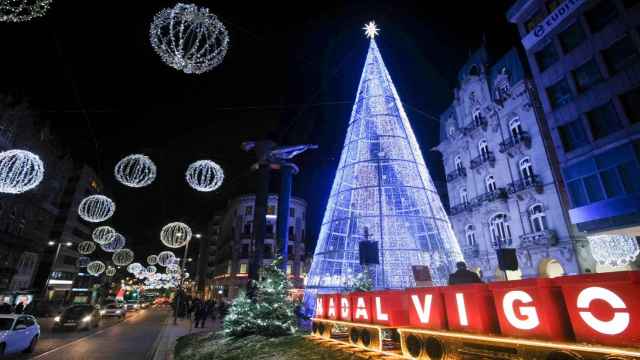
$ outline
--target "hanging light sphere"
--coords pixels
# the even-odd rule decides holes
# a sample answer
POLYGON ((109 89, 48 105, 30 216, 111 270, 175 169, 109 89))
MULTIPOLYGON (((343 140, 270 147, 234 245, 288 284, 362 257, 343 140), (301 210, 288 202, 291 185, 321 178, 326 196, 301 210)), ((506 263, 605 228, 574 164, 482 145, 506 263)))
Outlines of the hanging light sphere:
POLYGON ((114 252, 121 249, 125 247, 126 240, 122 234, 116 233, 116 234, 111 242, 103 244, 100 245, 103 251, 108 252, 114 252))
POLYGON ((95 242, 99 244, 105 244, 111 242, 115 237, 117 233, 116 230, 109 226, 100 226, 93 230, 92 237, 95 242))
POLYGON ((116 273, 116 268, 110 266, 105 270, 105 274, 110 277, 114 276, 116 273))
POLYGON ((140 154, 133 154, 124 158, 118 162, 115 168, 115 176, 118 181, 127 186, 137 188, 146 186, 152 183, 156 176, 156 166, 147 156, 140 154))
POLYGON ((34 18, 40 17, 45 15, 53 0, 0 0, 0 21, 5 22, 24 22, 29 21, 34 18))
MULTIPOLYGON (((0 193, 19 194, 35 188, 42 180, 44 176, 44 167, 43 163, 38 156, 30 152, 23 150, 9 150, 0 153, 0 193)), ((0 5, 0 13, 2 10, 2 5, 0 5)))
POLYGON ((142 264, 135 262, 137 263, 132 263, 128 265, 127 270, 129 273, 134 274, 135 274, 141 271, 143 268, 142 264))
POLYGON ((91 261, 89 257, 82 256, 78 258, 76 262, 76 266, 79 268, 86 268, 90 262, 91 261))
POLYGON ((158 256, 156 255, 151 255, 147 257, 147 263, 150 265, 156 265, 158 262, 158 256))
POLYGON ((112 259, 113 263, 119 266, 124 266, 130 264, 134 259, 134 254, 131 250, 127 249, 120 249, 116 251, 115 251, 112 257, 112 259))
POLYGON ((169 251, 162 251, 158 256, 158 264, 164 267, 165 267, 171 264, 172 260, 176 258, 173 252, 169 251))
POLYGON ((220 187, 224 179, 224 173, 221 167, 213 161, 207 160, 200 160, 189 165, 186 174, 186 180, 190 186, 196 190, 203 192, 208 192, 213 191, 220 187))
POLYGON ((158 269, 154 266, 148 266, 146 269, 148 274, 155 274, 157 270, 158 269))
POLYGON ((179 222, 174 222, 166 225, 162 228, 160 236, 162 243, 168 247, 173 248, 179 248, 183 246, 191 239, 192 233, 190 227, 183 223, 179 222))
POLYGON ((635 238, 627 235, 598 235, 594 236, 587 236, 592 255, 599 265, 616 267, 617 266, 625 266, 634 261, 640 253, 640 248, 635 238))
POLYGON ((167 266, 165 272, 170 275, 176 275, 180 273, 180 269, 179 265, 175 264, 171 264, 167 266))
POLYGON ((81 218, 89 222, 95 223, 104 221, 110 218, 115 213, 115 203, 107 197, 102 195, 92 195, 82 200, 79 206, 78 211, 81 218))
POLYGON ((87 255, 93 253, 96 249, 96 245, 94 242, 90 241, 84 241, 80 243, 79 242, 77 249, 78 253, 82 254, 83 255, 87 255))
POLYGON ((150 39, 152 47, 166 64, 187 74, 200 74, 210 70, 221 63, 227 51, 229 40, 228 34, 224 26, 214 14, 210 14, 207 8, 199 8, 195 5, 178 3, 175 7, 163 9, 155 16, 150 28, 150 39))
POLYGON ((101 274, 101 273, 105 271, 106 267, 104 263, 100 261, 91 261, 87 266, 87 272, 93 276, 97 276, 101 274))

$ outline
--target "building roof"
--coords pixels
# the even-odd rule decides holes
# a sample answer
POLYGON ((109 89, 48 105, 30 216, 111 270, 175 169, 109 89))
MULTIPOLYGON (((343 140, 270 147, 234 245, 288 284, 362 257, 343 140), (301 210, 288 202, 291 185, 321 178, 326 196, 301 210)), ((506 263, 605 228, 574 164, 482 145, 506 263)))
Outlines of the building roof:
POLYGON ((485 47, 481 47, 471 54, 467 61, 461 68, 458 73, 458 81, 460 82, 464 80, 468 75, 473 66, 480 68, 488 63, 489 57, 485 47))
POLYGON ((496 98, 494 92, 495 90, 493 85, 497 77, 504 69, 509 75, 511 87, 512 86, 525 78, 526 74, 523 64, 516 48, 512 48, 490 67, 489 72, 489 85, 492 97, 496 98))

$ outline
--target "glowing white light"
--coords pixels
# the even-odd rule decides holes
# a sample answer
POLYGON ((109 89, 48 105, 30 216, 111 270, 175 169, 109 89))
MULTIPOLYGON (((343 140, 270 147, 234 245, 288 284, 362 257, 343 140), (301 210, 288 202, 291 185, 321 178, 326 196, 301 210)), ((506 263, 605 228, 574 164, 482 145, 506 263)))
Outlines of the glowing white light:
POLYGON ((368 314, 364 300, 364 298, 360 297, 357 298, 356 307, 356 312, 354 317, 356 320, 359 319, 368 320, 368 314))
POLYGON ((35 188, 42 180, 44 176, 44 167, 43 163, 38 156, 30 152, 23 150, 9 150, 0 153, 0 193, 19 194, 35 188))
POLYGON ((180 273, 181 271, 180 266, 175 264, 171 264, 166 267, 165 272, 170 275, 176 275, 180 273))
POLYGON ((95 223, 104 221, 110 218, 115 213, 115 203, 107 197, 102 195, 92 195, 82 200, 79 206, 78 211, 79 216, 86 221, 95 223))
POLYGON ((421 323, 428 324, 429 322, 431 310, 432 298, 433 296, 430 294, 425 294, 423 304, 421 304, 418 295, 412 295, 411 298, 415 309, 421 323))
POLYGON ((614 267, 619 266, 625 266, 634 261, 640 252, 640 249, 637 242, 634 237, 623 235, 597 235, 595 236, 588 236, 591 252, 595 260, 601 265, 605 265, 614 267))
POLYGON ((147 257, 147 263, 150 265, 156 265, 158 262, 158 256, 156 255, 151 255, 147 257))
POLYGON ((382 312, 381 299, 378 295, 376 298, 375 296, 376 315, 378 320, 383 321, 387 321, 390 319, 389 318, 388 314, 382 312))
POLYGON ((160 236, 162 243, 168 247, 173 248, 179 248, 183 246, 190 240, 192 236, 192 232, 189 226, 183 223, 179 222, 174 222, 166 225, 162 228, 160 236))
POLYGON ((78 258, 76 262, 76 266, 79 268, 86 268, 90 261, 91 261, 90 258, 83 256, 82 256, 78 258))
POLYGON ((379 35, 379 30, 376 25, 374 21, 370 21, 369 23, 365 24, 365 26, 361 29, 365 30, 365 34, 368 38, 372 39, 376 37, 375 36, 379 35))
POLYGON ((117 234, 116 230, 109 226, 100 226, 93 230, 92 237, 95 242, 99 244, 105 244, 111 242, 117 234))
POLYGON ((135 274, 139 272, 144 268, 142 264, 135 262, 137 263, 132 263, 127 266, 127 271, 132 274, 135 274))
POLYGON ((116 268, 110 266, 105 270, 105 274, 110 277, 115 275, 117 270, 116 269, 116 268))
POLYGON ((101 249, 106 252, 114 252, 123 248, 124 248, 125 244, 126 244, 126 240, 124 236, 118 233, 116 233, 116 234, 111 242, 103 244, 100 245, 101 249))
POLYGON ((156 176, 156 167, 152 160, 143 154, 132 154, 119 161, 116 166, 114 172, 116 179, 123 184, 130 187, 138 188, 146 186, 152 183, 156 176))
POLYGON ((200 74, 210 70, 221 63, 227 51, 229 42, 228 34, 224 26, 214 14, 210 14, 207 8, 199 8, 195 5, 178 3, 175 7, 163 9, 155 17, 150 29, 150 38, 152 46, 156 52, 167 65, 189 74, 200 74))
POLYGON ((146 270, 148 274, 155 274, 157 270, 158 269, 154 266, 151 265, 147 267, 146 270))
POLYGON ((87 272, 93 276, 97 276, 101 274, 106 269, 106 265, 103 262, 99 261, 91 261, 87 266, 87 272))
POLYGON ((502 301, 503 311, 508 322, 517 329, 526 330, 532 330, 540 325, 538 314, 534 306, 523 306, 521 304, 519 308, 520 312, 520 316, 515 315, 514 303, 517 301, 526 304, 533 302, 532 298, 527 292, 517 290, 515 291, 510 291, 506 293, 502 301))
MULTIPOLYGON (((627 312, 615 312, 613 318, 609 320, 602 320, 598 319, 589 311, 580 311, 579 314, 585 323, 597 332, 607 335, 616 335, 625 331, 628 327, 630 323, 630 314, 627 312)), ((577 299, 577 308, 587 310, 593 300, 602 300, 608 303, 614 309, 620 310, 628 308, 623 300, 615 293, 608 289, 600 287, 589 287, 580 292, 577 299)))
POLYGON ((457 308, 460 325, 464 326, 468 326, 469 325, 466 308, 464 298, 464 294, 460 293, 456 293, 455 295, 457 308))
POLYGON ((165 267, 172 264, 174 259, 175 259, 175 255, 173 252, 169 251, 162 251, 158 256, 158 264, 164 267, 165 267))
POLYGON ((5 22, 25 22, 45 15, 49 8, 53 0, 2 0, 0 3, 0 21, 5 22))
POLYGON ((343 319, 348 319, 350 314, 350 303, 348 298, 341 297, 340 301, 341 303, 341 315, 343 319))
POLYGON ((206 192, 213 191, 220 187, 224 179, 224 172, 220 166, 214 162, 209 160, 199 160, 190 165, 189 166, 186 172, 186 180, 191 187, 199 191, 206 192))
POLYGON ((82 254, 83 255, 87 255, 93 253, 96 249, 96 245, 94 242, 90 241, 84 241, 80 243, 79 242, 77 249, 78 253, 82 254))

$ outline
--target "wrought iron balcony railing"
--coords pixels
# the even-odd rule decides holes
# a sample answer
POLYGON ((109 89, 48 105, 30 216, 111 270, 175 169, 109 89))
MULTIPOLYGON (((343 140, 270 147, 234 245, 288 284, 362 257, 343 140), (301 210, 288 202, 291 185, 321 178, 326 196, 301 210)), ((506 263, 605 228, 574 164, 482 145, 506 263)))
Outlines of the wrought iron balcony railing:
POLYGON ((467 175, 466 170, 466 168, 461 167, 456 169, 452 171, 446 175, 447 182, 450 182, 456 180, 456 179, 465 177, 465 179, 467 175))
POLYGON ((506 200, 508 197, 507 191, 503 188, 499 188, 494 191, 488 192, 487 192, 476 197, 474 202, 479 205, 485 202, 492 202, 496 200, 506 200))
POLYGON ((464 254, 465 259, 475 258, 479 257, 479 248, 478 244, 473 244, 475 245, 467 245, 462 248, 463 256, 464 254))
POLYGON ((473 207, 471 202, 464 202, 466 203, 462 203, 452 206, 450 210, 451 215, 456 215, 461 213, 465 211, 471 211, 473 207))
POLYGON ((484 153, 471 160, 470 164, 470 168, 473 169, 477 168, 481 166, 486 163, 488 163, 492 168, 495 164, 495 156, 492 151, 488 151, 484 153))
POLYGON ((520 236, 521 246, 524 247, 532 247, 537 246, 546 247, 553 246, 557 245, 558 241, 556 233, 554 230, 547 229, 539 232, 530 233, 524 234, 520 236))
POLYGON ((531 137, 528 132, 524 131, 520 131, 516 136, 512 136, 505 140, 499 144, 500 148, 500 153, 503 153, 516 146, 522 144, 528 148, 532 147, 531 146, 531 137))
POLYGON ((519 192, 530 188, 534 188, 538 193, 542 193, 543 189, 543 183, 538 175, 533 175, 508 184, 507 190, 509 194, 514 194, 519 192))
POLYGON ((487 119, 483 116, 480 117, 473 121, 467 126, 462 129, 464 134, 468 135, 475 131, 476 129, 481 128, 485 131, 486 131, 488 124, 488 123, 487 119))

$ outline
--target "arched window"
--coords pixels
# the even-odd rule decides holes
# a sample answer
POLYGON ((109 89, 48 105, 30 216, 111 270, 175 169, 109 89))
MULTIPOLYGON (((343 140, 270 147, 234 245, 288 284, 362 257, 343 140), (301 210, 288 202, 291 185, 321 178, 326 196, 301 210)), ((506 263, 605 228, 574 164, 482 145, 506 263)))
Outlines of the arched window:
POLYGON ((512 237, 509 223, 508 222, 507 215, 503 213, 500 213, 495 215, 490 219, 489 223, 493 246, 512 246, 512 237))
POLYGON ((544 211, 544 208, 542 204, 535 204, 529 208, 529 213, 532 230, 534 232, 540 232, 545 230, 548 228, 546 219, 546 215, 544 211))
POLYGON ((493 175, 490 175, 485 178, 486 191, 490 193, 492 193, 496 191, 497 189, 495 179, 493 175))
POLYGON ((466 187, 464 187, 460 189, 460 198, 461 204, 463 204, 467 205, 469 202, 468 193, 466 187))
POLYGON ((473 225, 470 224, 465 227, 465 236, 467 241, 467 245, 472 247, 476 246, 477 242, 476 240, 475 229, 473 225))
POLYGON ((480 155, 484 160, 488 159, 490 155, 488 154, 490 153, 488 143, 486 139, 482 139, 478 144, 478 150, 480 155))
POLYGON ((475 107, 473 110, 472 114, 472 118, 474 122, 474 124, 479 125, 480 125, 481 120, 482 116, 481 112, 480 107, 475 107))
POLYGON ((529 157, 524 157, 519 163, 520 173, 522 178, 525 182, 529 182, 533 181, 533 177, 534 175, 532 166, 531 161, 529 157))
POLYGON ((460 155, 457 155, 454 160, 454 162, 456 170, 461 171, 463 168, 462 160, 460 155))
POLYGON ((510 132, 512 137, 517 141, 520 139, 520 135, 521 135, 523 131, 519 117, 516 117, 510 121, 509 124, 510 132))
POLYGON ((455 128, 453 127, 449 127, 449 133, 448 131, 449 137, 453 138, 455 134, 455 128))

